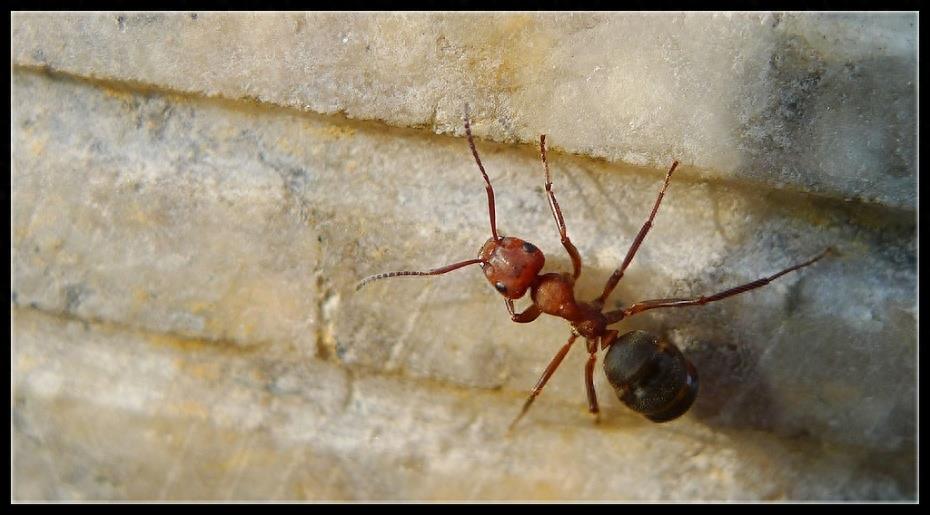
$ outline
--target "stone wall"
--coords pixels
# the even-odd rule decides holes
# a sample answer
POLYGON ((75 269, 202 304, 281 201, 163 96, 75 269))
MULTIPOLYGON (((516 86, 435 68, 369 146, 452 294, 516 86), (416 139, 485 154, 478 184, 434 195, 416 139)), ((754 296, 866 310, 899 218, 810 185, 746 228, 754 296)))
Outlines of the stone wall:
POLYGON ((13 14, 13 46, 13 497, 20 499, 912 499, 916 497, 916 15, 662 14, 13 14), (617 327, 651 329, 681 348, 700 370, 701 391, 692 411, 674 422, 653 425, 618 402, 598 366, 596 384, 603 411, 599 425, 586 412, 582 350, 574 349, 515 433, 505 431, 533 383, 569 334, 566 322, 548 316, 526 325, 512 323, 500 298, 474 267, 433 278, 401 278, 354 290, 359 278, 382 271, 429 268, 473 257, 489 234, 484 187, 465 140, 462 113, 469 102, 479 151, 495 187, 499 228, 536 243, 547 255, 547 271, 571 269, 545 199, 536 138, 548 133, 554 188, 585 266, 577 291, 581 299, 594 298, 644 222, 671 160, 681 161, 652 229, 610 303, 612 308, 643 299, 708 294, 768 275, 833 246, 837 254, 752 292, 701 307, 649 311, 617 327))

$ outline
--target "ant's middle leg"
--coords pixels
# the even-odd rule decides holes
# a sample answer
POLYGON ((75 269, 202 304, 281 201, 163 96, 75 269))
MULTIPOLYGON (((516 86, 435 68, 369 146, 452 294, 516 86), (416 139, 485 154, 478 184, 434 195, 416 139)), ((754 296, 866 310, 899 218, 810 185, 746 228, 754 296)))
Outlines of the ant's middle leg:
POLYGON ((622 277, 626 269, 630 264, 634 256, 651 227, 660 204, 669 185, 672 174, 678 165, 678 161, 674 161, 667 173, 662 187, 655 202, 649 217, 640 230, 633 242, 625 258, 620 266, 611 276, 608 280, 602 293, 595 301, 596 305, 602 306, 622 277))
POLYGON ((552 184, 547 159, 547 155, 545 143, 546 135, 540 135, 540 152, 542 161, 544 165, 546 180, 545 187, 549 202, 550 208, 557 224, 560 235, 561 243, 569 254, 573 265, 573 278, 577 280, 581 272, 582 263, 580 255, 577 249, 568 237, 564 219, 552 188, 552 184))
POLYGON ((646 300, 635 303, 627 308, 605 313, 608 323, 615 323, 629 316, 651 309, 673 307, 684 307, 696 305, 701 305, 720 300, 764 286, 781 276, 812 264, 824 257, 831 252, 832 248, 828 248, 815 257, 799 264, 792 266, 772 275, 708 296, 702 296, 694 298, 675 298, 646 300))

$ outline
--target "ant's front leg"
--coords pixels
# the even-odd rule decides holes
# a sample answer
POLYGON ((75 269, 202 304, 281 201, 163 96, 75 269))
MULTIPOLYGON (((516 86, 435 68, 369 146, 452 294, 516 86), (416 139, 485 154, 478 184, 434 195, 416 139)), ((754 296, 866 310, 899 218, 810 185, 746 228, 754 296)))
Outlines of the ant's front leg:
POLYGON ((533 321, 540 316, 541 312, 540 308, 535 303, 521 313, 516 313, 512 299, 505 299, 505 303, 512 320, 517 323, 528 323, 533 321))
POLYGON ((552 183, 547 160, 546 141, 546 135, 540 135, 540 153, 542 161, 544 165, 546 182, 545 187, 551 211, 556 222, 560 236, 561 243, 568 253, 571 259, 573 266, 573 279, 577 280, 581 273, 582 263, 580 255, 577 249, 571 241, 567 234, 567 231, 562 213, 552 188, 552 183))

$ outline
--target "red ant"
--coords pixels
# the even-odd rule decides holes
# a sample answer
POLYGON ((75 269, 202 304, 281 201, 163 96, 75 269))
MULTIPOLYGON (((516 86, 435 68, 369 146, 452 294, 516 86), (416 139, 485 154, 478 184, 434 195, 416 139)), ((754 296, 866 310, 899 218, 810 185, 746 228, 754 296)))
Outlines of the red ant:
POLYGON ((619 399, 630 408, 656 423, 672 420, 687 412, 695 399, 698 389, 698 376, 695 368, 676 346, 644 331, 631 331, 621 335, 609 326, 646 310, 707 304, 764 286, 776 278, 814 263, 830 252, 830 247, 813 258, 769 276, 707 296, 644 300, 616 310, 604 311, 604 304, 621 279, 649 230, 678 163, 674 161, 666 175, 649 217, 636 236, 623 261, 608 279, 600 296, 589 302, 577 302, 573 289, 583 267, 580 255, 568 236, 562 213, 553 191, 547 159, 545 134, 540 136, 540 153, 545 172, 545 188, 550 208, 559 231, 561 242, 571 259, 574 272, 538 274, 545 264, 544 255, 536 246, 520 238, 499 236, 496 225, 494 191, 476 150, 469 123, 466 106, 465 129, 469 146, 486 184, 491 237, 481 248, 476 258, 425 271, 398 271, 369 276, 358 284, 357 290, 372 281, 389 277, 439 275, 474 264, 479 264, 488 280, 503 297, 512 321, 519 323, 530 323, 544 313, 566 319, 571 325, 571 335, 548 365, 511 425, 511 430, 527 412, 578 337, 584 336, 589 356, 585 368, 585 382, 589 411, 597 417, 599 410, 593 380, 597 351, 606 349, 604 371, 619 399), (524 296, 528 289, 533 303, 521 313, 515 313, 513 301, 524 296))

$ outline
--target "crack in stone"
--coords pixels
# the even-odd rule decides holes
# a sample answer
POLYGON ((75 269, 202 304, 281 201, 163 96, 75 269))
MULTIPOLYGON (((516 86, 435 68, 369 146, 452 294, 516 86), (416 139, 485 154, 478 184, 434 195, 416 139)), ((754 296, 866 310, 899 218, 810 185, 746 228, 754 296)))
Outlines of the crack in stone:
POLYGON ((349 367, 344 367, 346 383, 345 382, 346 390, 346 394, 340 406, 342 414, 350 411, 356 395, 356 388, 355 384, 357 380, 356 375, 356 371, 349 367))
POLYGON ((13 317, 14 326, 16 319, 15 313, 33 311, 49 317, 68 322, 82 323, 86 331, 91 323, 104 332, 115 332, 119 331, 138 334, 154 336, 172 339, 187 343, 208 345, 211 349, 239 354, 253 354, 269 346, 273 342, 262 340, 250 340, 246 342, 241 342, 233 339, 221 337, 212 338, 207 336, 186 334, 174 331, 158 331, 153 329, 98 317, 89 317, 79 316, 71 312, 44 308, 32 302, 29 306, 15 305, 13 317))
POLYGON ((332 295, 331 290, 327 284, 322 268, 318 268, 314 273, 317 291, 317 301, 315 305, 316 330, 315 337, 316 357, 324 361, 334 361, 333 354, 327 344, 327 325, 332 324, 332 322, 327 315, 325 306, 328 300, 332 295))
POLYGON ((718 232, 726 243, 731 246, 735 246, 740 243, 731 237, 721 221, 720 206, 721 195, 712 195, 711 207, 712 211, 712 218, 714 225, 718 232))
MULTIPOLYGON (((423 128, 396 126, 377 119, 359 119, 349 118, 342 109, 332 112, 318 112, 263 100, 258 102, 248 101, 240 97, 227 97, 220 95, 206 95, 201 92, 182 90, 131 79, 112 79, 87 76, 54 68, 49 65, 39 65, 27 63, 14 63, 12 67, 14 73, 27 73, 45 77, 54 80, 64 80, 136 95, 161 95, 174 99, 217 104, 237 112, 252 113, 259 111, 307 115, 313 115, 322 120, 333 120, 356 127, 383 132, 387 130, 403 131, 407 134, 420 134, 427 132, 423 128)), ((897 218, 915 219, 915 209, 884 205, 861 198, 851 198, 841 193, 808 192, 791 186, 777 187, 751 179, 740 179, 713 173, 712 169, 700 169, 688 163, 688 166, 694 172, 690 180, 700 180, 703 176, 707 182, 714 185, 725 185, 735 190, 738 194, 751 196, 778 195, 771 200, 780 201, 787 199, 812 199, 829 203, 822 209, 841 208, 847 210, 860 208, 877 210, 897 218)), ((580 158, 592 162, 606 163, 612 168, 643 168, 620 161, 609 161, 602 157, 588 154, 577 154, 550 152, 550 160, 562 156, 566 158, 580 158)), ((515 141, 494 142, 505 147, 530 146, 536 149, 536 140, 520 143, 515 141)), ((462 138, 454 135, 438 135, 431 131, 429 136, 462 138)), ((689 180, 685 175, 675 181, 689 180)), ((648 174, 636 172, 642 177, 648 174)))

